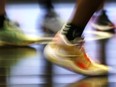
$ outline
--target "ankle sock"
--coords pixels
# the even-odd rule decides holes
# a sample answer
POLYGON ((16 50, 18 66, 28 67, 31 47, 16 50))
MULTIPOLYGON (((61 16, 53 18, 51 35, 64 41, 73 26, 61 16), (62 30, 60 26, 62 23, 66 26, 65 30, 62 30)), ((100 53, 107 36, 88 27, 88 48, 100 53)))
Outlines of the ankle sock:
POLYGON ((65 25, 61 33, 65 35, 69 41, 73 40, 78 37, 81 37, 85 27, 83 27, 69 23, 65 25))
POLYGON ((5 17, 4 13, 3 15, 0 15, 0 28, 3 27, 4 22, 5 18, 5 17))

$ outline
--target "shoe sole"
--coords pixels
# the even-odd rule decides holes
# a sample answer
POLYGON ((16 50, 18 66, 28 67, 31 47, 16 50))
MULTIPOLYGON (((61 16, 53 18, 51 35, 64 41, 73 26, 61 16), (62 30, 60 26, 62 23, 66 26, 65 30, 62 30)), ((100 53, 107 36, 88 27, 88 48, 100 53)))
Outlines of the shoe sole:
POLYGON ((94 31, 86 31, 86 34, 90 34, 94 35, 94 37, 90 37, 89 39, 89 37, 85 38, 85 41, 92 41, 105 39, 109 39, 115 36, 115 34, 108 33, 106 32, 94 31))
POLYGON ((87 71, 89 72, 86 71, 86 72, 83 70, 79 68, 76 68, 78 67, 74 65, 71 61, 67 60, 63 60, 52 55, 54 55, 54 51, 53 53, 52 50, 49 45, 47 45, 44 50, 44 54, 46 59, 57 65, 62 67, 73 72, 77 73, 88 76, 99 76, 106 75, 108 71, 100 72, 99 73, 91 72, 87 71))

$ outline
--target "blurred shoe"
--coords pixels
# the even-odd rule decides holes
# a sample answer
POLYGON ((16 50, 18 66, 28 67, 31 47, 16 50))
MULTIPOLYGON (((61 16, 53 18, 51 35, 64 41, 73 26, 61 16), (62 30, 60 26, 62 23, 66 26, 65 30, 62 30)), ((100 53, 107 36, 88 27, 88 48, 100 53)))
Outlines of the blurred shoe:
POLYGON ((44 20, 42 26, 42 27, 44 30, 46 36, 52 36, 58 32, 60 30, 58 29, 62 29, 61 28, 63 24, 63 23, 60 19, 58 15, 55 13, 57 12, 51 11, 49 12, 45 15, 44 20))
POLYGON ((51 42, 45 47, 44 52, 45 55, 47 59, 56 64, 67 69, 75 72, 78 73, 85 75, 93 76, 96 75, 102 75, 107 74, 108 70, 108 67, 104 66, 105 65, 98 64, 90 60, 85 51, 83 47, 83 41, 82 43, 83 39, 81 38, 77 38, 76 42, 77 40, 76 44, 72 44, 69 42, 68 41, 65 37, 64 39, 65 36, 61 34, 61 32, 57 33, 52 42, 51 42))
POLYGON ((105 76, 100 77, 102 76, 98 77, 88 77, 80 80, 76 82, 70 84, 65 87, 108 87, 108 82, 109 84, 108 79, 108 78, 109 77, 105 76))
POLYGON ((29 34, 25 34, 18 26, 16 26, 14 22, 10 22, 12 21, 6 19, 4 22, 4 26, 0 29, 0 45, 13 45, 20 46, 24 46, 36 43, 38 42, 39 43, 43 42, 47 40, 49 40, 49 38, 45 38, 39 37, 36 35, 29 34))
POLYGON ((106 37, 106 38, 109 38, 112 37, 115 34, 115 29, 116 28, 115 25, 110 20, 108 17, 105 10, 104 9, 99 16, 95 19, 95 22, 92 24, 92 27, 96 31, 94 32, 96 36, 99 36, 99 37, 106 37), (97 32, 96 32, 97 31, 97 32))

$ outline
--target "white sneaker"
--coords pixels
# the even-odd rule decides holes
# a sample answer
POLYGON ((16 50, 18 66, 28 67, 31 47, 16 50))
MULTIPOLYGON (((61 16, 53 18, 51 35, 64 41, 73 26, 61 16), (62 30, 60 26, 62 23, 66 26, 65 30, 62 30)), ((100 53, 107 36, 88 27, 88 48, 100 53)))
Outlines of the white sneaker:
POLYGON ((84 49, 83 45, 81 41, 82 41, 82 38, 78 38, 77 42, 78 43, 74 45, 72 44, 71 46, 71 43, 67 44, 69 42, 65 42, 68 40, 64 40, 66 39, 62 37, 64 37, 59 31, 53 39, 52 42, 48 43, 49 44, 45 47, 44 52, 45 55, 47 59, 55 64, 56 64, 67 69, 72 71, 78 73, 85 75, 93 76, 96 75, 103 75, 108 73, 109 68, 107 66, 100 64, 98 64, 94 62, 91 60, 90 59, 90 58, 86 53, 84 49))
POLYGON ((36 43, 40 43, 51 40, 52 39, 45 37, 47 38, 36 36, 38 35, 26 34, 22 31, 21 31, 20 27, 17 26, 12 22, 8 20, 6 20, 4 21, 4 25, 0 30, 0 45, 13 45, 20 46, 24 46, 36 43))

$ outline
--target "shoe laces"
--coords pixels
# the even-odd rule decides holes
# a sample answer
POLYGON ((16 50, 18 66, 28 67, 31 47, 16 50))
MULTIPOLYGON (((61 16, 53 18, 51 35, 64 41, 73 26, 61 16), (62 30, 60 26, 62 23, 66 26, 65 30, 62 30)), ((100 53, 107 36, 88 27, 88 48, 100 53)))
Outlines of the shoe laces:
POLYGON ((4 19, 5 26, 6 25, 10 27, 15 27, 13 26, 18 27, 20 26, 18 22, 14 21, 11 21, 8 17, 6 13, 4 16, 5 21, 4 19))
POLYGON ((85 50, 83 49, 84 41, 84 40, 79 41, 76 45, 76 48, 77 46, 80 52, 80 55, 83 55, 83 52, 81 52, 85 50))
POLYGON ((11 27, 7 29, 15 30, 18 31, 16 30, 21 31, 19 28, 19 24, 15 22, 10 20, 11 19, 6 18, 5 23, 6 26, 9 27, 11 27))
MULTIPOLYGON (((64 57, 64 58, 68 57, 69 58, 74 58, 72 57, 76 58, 75 57, 83 55, 83 51, 82 53, 83 49, 84 40, 80 39, 82 40, 78 41, 79 42, 75 45, 73 45, 75 49, 76 46, 77 48, 78 49, 80 54, 79 55, 73 54, 67 54, 69 55, 65 54, 67 55, 61 53, 57 53, 58 55, 64 57)), ((68 46, 68 45, 67 44, 67 46, 68 46)))
POLYGON ((14 27, 14 24, 16 27, 15 23, 11 22, 13 21, 7 20, 6 19, 6 24, 11 27, 14 27))

